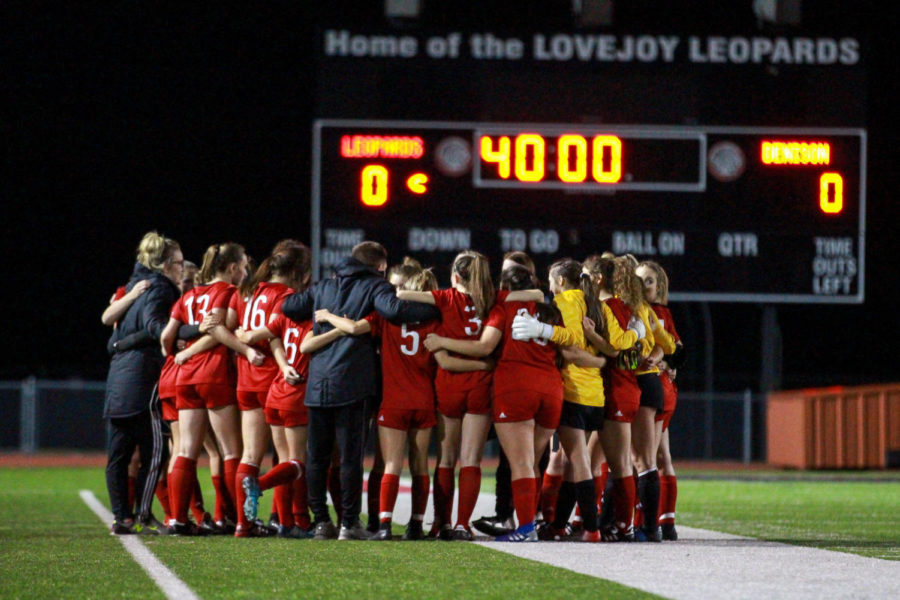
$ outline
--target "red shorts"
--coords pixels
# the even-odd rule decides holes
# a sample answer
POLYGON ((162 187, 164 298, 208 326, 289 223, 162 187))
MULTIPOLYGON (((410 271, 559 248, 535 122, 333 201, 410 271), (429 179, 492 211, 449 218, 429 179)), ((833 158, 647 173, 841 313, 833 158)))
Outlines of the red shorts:
POLYGON ((561 388, 558 394, 548 394, 525 390, 503 393, 494 396, 493 407, 493 419, 494 423, 519 422, 534 419, 536 424, 547 429, 556 429, 559 424, 563 400, 561 388))
POLYGON ((170 397, 162 398, 161 396, 160 401, 162 416, 162 420, 171 422, 178 420, 178 411, 176 407, 176 397, 170 397))
POLYGON ((229 384, 222 384, 212 383, 210 384, 185 384, 176 386, 176 406, 177 410, 196 409, 213 409, 237 403, 235 388, 229 384))
POLYGON ((663 390, 664 403, 663 412, 657 414, 656 421, 663 421, 663 431, 667 430, 669 426, 676 407, 677 399, 677 389, 674 383, 670 380, 668 376, 661 375, 660 380, 663 390))
POLYGON ((442 415, 448 418, 460 419, 466 414, 487 415, 491 410, 491 385, 485 385, 463 392, 437 392, 437 411, 442 415))
POLYGON ((630 423, 634 421, 640 407, 641 391, 638 386, 633 372, 628 372, 614 368, 610 375, 610 383, 605 404, 605 416, 606 420, 630 423))
POLYGON ((437 423, 435 410, 415 409, 402 409, 382 408, 379 412, 376 421, 379 427, 384 427, 406 431, 414 429, 428 429, 434 427, 437 423))
POLYGON ((239 409, 243 411, 258 409, 264 409, 266 405, 266 398, 268 394, 268 390, 263 391, 237 391, 237 401, 239 409))
POLYGON ((286 410, 274 408, 264 408, 267 425, 272 425, 290 428, 299 427, 304 427, 308 425, 309 415, 307 408, 303 405, 301 410, 286 410))

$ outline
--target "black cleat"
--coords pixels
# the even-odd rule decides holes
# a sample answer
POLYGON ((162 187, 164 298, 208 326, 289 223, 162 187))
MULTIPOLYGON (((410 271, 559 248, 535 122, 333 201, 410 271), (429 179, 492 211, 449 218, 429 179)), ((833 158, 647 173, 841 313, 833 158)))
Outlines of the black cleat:
POLYGON ((369 541, 391 541, 393 538, 391 528, 391 522, 382 523, 377 531, 369 537, 369 541))
POLYGON ((617 526, 613 525, 607 527, 601 532, 602 538, 604 542, 635 542, 635 535, 632 525, 625 529, 620 530, 617 526))
POLYGON ((496 537, 508 534, 515 530, 515 521, 511 516, 505 519, 498 516, 489 516, 480 518, 472 522, 472 526, 477 530, 489 536, 496 537))
POLYGON ((460 524, 455 527, 452 532, 452 539, 456 541, 473 541, 474 537, 470 530, 469 530, 464 526, 460 524))
POLYGON ((634 541, 641 542, 662 542, 662 534, 659 528, 648 528, 640 527, 634 529, 634 541))
POLYGON ((406 530, 401 539, 407 541, 415 541, 424 539, 423 524, 421 520, 410 520, 407 526, 406 530))
POLYGON ((679 538, 674 523, 665 523, 661 525, 662 535, 663 540, 671 541, 675 541, 679 538))

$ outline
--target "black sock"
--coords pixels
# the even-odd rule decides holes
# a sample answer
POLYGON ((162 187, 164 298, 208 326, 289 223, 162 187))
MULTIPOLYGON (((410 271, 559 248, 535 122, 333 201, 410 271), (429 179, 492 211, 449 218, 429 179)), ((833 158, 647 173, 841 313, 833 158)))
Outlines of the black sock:
POLYGON ((557 529, 564 528, 568 521, 576 502, 575 489, 575 485, 573 482, 563 481, 560 486, 556 507, 555 519, 552 526, 557 529))
POLYGON ((607 480, 603 496, 601 511, 599 517, 599 525, 601 529, 613 525, 614 520, 613 509, 613 501, 612 496, 613 492, 614 480, 611 475, 607 480))
POLYGON ((591 478, 575 483, 575 493, 583 521, 585 530, 593 532, 597 530, 597 521, 596 494, 594 480, 591 478))
POLYGON ((637 482, 637 492, 642 506, 644 523, 643 528, 647 530, 655 530, 658 526, 658 515, 659 507, 660 487, 658 469, 653 470, 640 475, 637 482))

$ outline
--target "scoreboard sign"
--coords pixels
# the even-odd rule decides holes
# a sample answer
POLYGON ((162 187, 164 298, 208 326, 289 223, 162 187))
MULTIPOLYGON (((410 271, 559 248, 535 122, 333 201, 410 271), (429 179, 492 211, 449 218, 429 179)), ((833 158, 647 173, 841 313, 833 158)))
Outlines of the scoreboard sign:
MULTIPOLYGON (((685 117, 685 100, 672 102, 671 113, 659 106, 665 99, 642 96, 639 83, 656 73, 670 81, 672 66, 621 68, 610 74, 577 65, 553 74, 560 87, 551 89, 532 60, 485 70, 475 59, 462 60, 435 74, 440 65, 407 56, 408 88, 394 88, 400 102, 386 101, 391 92, 378 83, 366 101, 348 100, 335 92, 352 89, 353 79, 402 81, 401 65, 382 57, 331 56, 326 32, 319 74, 319 117, 313 125, 312 236, 317 273, 321 278, 357 242, 370 238, 386 245, 394 262, 408 254, 433 267, 447 284, 447 267, 457 252, 470 247, 486 253, 497 268, 503 253, 517 249, 530 253, 544 276, 546 266, 564 255, 579 259, 606 250, 658 261, 673 274, 672 300, 795 303, 858 303, 864 300, 864 260, 866 136, 860 111, 846 110, 847 125, 837 126, 833 115, 821 126, 806 108, 799 118, 787 114, 772 125, 766 111, 743 96, 730 98, 728 77, 704 77, 702 89, 694 70, 682 70, 684 87, 719 96, 731 115, 744 105, 747 117, 703 125, 685 117), (555 98, 590 115, 603 100, 584 88, 584 78, 605 85, 634 92, 630 110, 616 108, 622 121, 597 123, 562 112, 555 120, 524 119, 534 98, 517 102, 524 89, 552 104, 555 98), (459 95, 510 80, 518 74, 516 95, 481 93, 476 103, 459 95), (443 93, 448 106, 436 105, 430 93, 443 93), (479 119, 501 113, 507 118, 479 119)), ((787 96, 823 84, 801 70, 782 79, 787 96)), ((834 79, 833 98, 852 98, 853 92, 834 79)), ((739 73, 744 79, 771 76, 755 71, 739 73)), ((859 46, 838 39, 837 48, 859 46)), ((790 98, 768 102, 789 107, 790 98)), ((816 67, 816 78, 833 72, 816 67)), ((669 42, 673 58, 678 43, 669 42)))

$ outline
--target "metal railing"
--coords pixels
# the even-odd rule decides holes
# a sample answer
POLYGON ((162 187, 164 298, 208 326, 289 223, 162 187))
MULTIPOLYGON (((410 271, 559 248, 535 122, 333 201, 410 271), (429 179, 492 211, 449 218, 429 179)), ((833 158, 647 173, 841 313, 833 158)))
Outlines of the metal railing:
MULTIPOLYGON (((30 453, 43 449, 103 449, 106 441, 106 428, 102 415, 106 382, 81 380, 47 380, 30 377, 20 381, 0 381, 0 448, 30 453)), ((680 392, 676 412, 669 432, 673 456, 677 459, 716 459, 739 460, 745 463, 765 459, 765 396, 747 390, 736 393, 680 392)))

